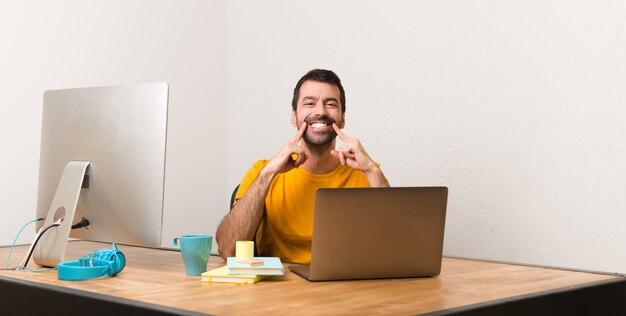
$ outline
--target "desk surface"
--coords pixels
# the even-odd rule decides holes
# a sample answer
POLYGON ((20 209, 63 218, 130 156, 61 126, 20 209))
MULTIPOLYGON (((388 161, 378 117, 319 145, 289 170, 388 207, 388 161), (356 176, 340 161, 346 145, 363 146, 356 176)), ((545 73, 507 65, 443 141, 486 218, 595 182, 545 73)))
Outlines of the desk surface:
MULTIPOLYGON (((365 313, 414 314, 430 312, 563 288, 622 279, 618 276, 460 259, 444 258, 441 275, 433 278, 421 278, 320 282, 309 282, 285 269, 285 276, 273 277, 252 285, 221 284, 201 282, 199 277, 185 276, 182 258, 179 252, 167 250, 119 246, 127 259, 127 267, 117 277, 83 281, 62 281, 57 278, 56 271, 37 273, 25 271, 0 271, 0 277, 18 279, 59 286, 196 312, 214 314, 270 314, 290 314, 306 312, 316 314, 361 314, 365 313)), ((111 247, 107 244, 79 241, 69 242, 65 260, 74 260, 96 249, 111 247)), ((23 257, 28 247, 22 246, 14 248, 9 267, 16 265, 23 257)), ((209 261, 209 270, 225 264, 220 257, 212 256, 209 261)), ((0 248, 0 257, 4 264, 9 248, 0 248)))

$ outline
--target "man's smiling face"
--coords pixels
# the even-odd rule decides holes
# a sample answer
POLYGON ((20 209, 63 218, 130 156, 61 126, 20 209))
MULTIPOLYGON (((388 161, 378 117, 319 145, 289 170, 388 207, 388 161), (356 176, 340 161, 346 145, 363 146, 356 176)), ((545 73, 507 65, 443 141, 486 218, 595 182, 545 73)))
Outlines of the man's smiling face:
POLYGON ((297 111, 292 112, 292 124, 299 128, 304 124, 308 125, 303 137, 304 141, 310 146, 323 147, 330 145, 335 139, 337 135, 332 126, 332 123, 336 123, 341 129, 344 125, 344 117, 340 102, 340 91, 337 86, 326 83, 309 80, 304 82, 300 88, 299 98, 297 104, 297 111))

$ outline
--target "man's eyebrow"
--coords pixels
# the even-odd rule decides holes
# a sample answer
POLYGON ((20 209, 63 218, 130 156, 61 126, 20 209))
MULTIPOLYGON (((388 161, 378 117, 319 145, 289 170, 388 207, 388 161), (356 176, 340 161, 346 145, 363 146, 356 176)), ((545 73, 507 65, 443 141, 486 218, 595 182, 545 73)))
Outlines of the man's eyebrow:
POLYGON ((303 96, 303 101, 306 100, 315 100, 319 99, 317 97, 309 96, 305 96, 304 98, 303 96))
POLYGON ((333 101, 339 103, 338 99, 333 97, 328 98, 324 99, 324 103, 331 101, 333 101))

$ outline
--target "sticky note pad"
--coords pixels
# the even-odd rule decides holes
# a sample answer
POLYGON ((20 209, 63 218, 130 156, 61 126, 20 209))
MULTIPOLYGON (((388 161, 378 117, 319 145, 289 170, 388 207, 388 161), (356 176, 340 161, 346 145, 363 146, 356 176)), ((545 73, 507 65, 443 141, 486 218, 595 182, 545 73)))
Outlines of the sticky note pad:
POLYGON ((237 241, 236 244, 236 256, 237 260, 251 260, 253 259, 254 249, 254 242, 252 241, 237 241))
POLYGON ((241 265, 250 266, 259 266, 264 264, 265 263, 261 260, 236 260, 237 264, 241 265))

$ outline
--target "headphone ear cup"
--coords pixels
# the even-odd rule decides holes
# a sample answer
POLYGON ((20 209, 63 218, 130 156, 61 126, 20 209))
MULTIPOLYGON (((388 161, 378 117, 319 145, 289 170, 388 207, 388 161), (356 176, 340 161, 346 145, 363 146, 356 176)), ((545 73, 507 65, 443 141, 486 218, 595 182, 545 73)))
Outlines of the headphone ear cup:
POLYGON ((94 259, 98 259, 107 262, 109 262, 113 270, 109 272, 111 276, 115 275, 122 271, 125 266, 125 256, 120 250, 116 249, 101 249, 94 255, 94 259))
POLYGON ((112 271, 112 276, 117 274, 121 272, 124 269, 126 261, 124 254, 119 250, 118 251, 117 249, 113 251, 109 260, 113 262, 114 271, 112 271))

